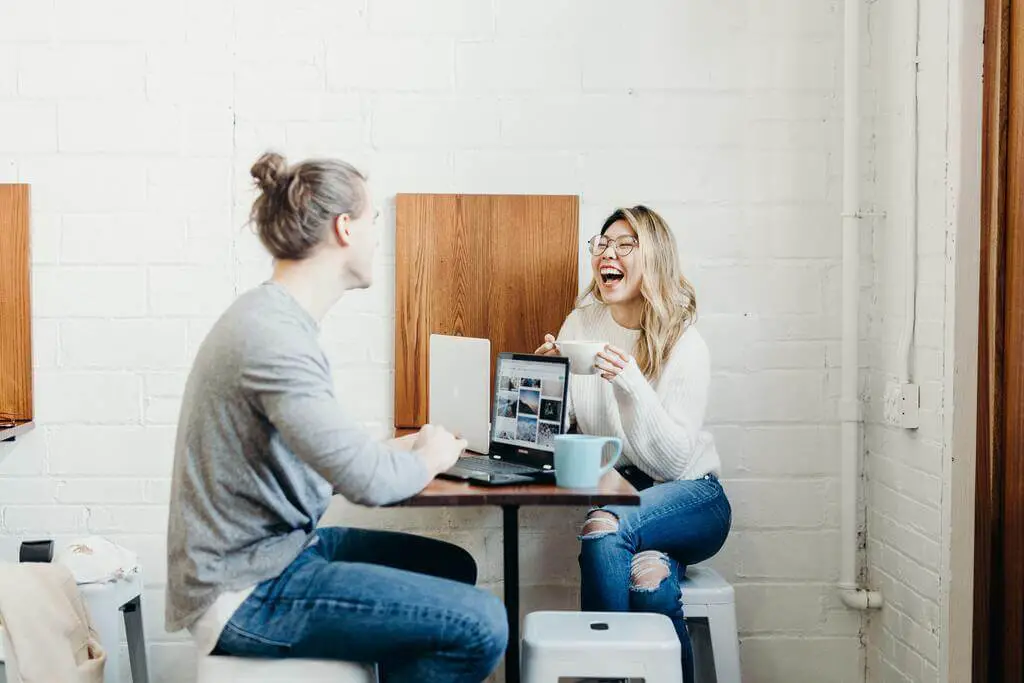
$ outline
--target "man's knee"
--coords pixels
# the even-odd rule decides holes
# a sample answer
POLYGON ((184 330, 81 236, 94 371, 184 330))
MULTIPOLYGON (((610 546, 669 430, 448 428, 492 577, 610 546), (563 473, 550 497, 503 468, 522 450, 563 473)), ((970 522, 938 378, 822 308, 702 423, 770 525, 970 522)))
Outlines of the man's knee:
POLYGON ((619 530, 619 520, 613 513, 603 510, 594 510, 589 513, 580 533, 581 540, 594 540, 615 533, 619 530))
POLYGON ((461 644, 468 649, 473 659, 477 661, 482 669, 488 669, 488 673, 495 667, 505 653, 508 641, 508 618, 504 604, 489 591, 480 590, 471 610, 471 617, 468 621, 471 633, 465 634, 461 644))

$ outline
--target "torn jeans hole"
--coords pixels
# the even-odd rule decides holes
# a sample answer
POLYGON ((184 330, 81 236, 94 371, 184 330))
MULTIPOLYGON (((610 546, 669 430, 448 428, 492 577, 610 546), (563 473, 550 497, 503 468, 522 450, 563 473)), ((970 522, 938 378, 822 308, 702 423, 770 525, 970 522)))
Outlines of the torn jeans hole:
POLYGON ((619 520, 613 513, 603 510, 597 509, 590 512, 581 530, 579 540, 594 540, 617 532, 619 528, 619 520))
POLYGON ((630 589, 634 591, 643 592, 653 591, 660 587, 664 581, 668 578, 670 570, 669 558, 662 552, 655 550, 639 552, 633 558, 630 569, 630 589))

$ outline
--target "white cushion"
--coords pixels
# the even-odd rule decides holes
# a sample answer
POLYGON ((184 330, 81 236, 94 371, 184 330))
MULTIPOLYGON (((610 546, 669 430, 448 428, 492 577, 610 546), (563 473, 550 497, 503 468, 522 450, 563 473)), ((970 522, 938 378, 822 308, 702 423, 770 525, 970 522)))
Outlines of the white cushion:
POLYGON ((654 683, 678 683, 682 680, 680 642, 670 619, 666 615, 645 613, 559 612, 531 612, 525 617, 523 643, 523 683, 550 683, 567 679, 640 679, 654 683))
POLYGON ((524 647, 534 650, 593 651, 608 653, 614 651, 656 651, 666 649, 679 651, 679 640, 671 622, 666 616, 659 614, 619 612, 615 613, 563 611, 538 611, 527 614, 524 623, 524 647))
POLYGON ((298 681, 305 683, 375 683, 376 678, 373 666, 341 661, 290 658, 286 659, 267 659, 211 655, 199 658, 197 683, 292 683, 298 681))
POLYGON ((685 577, 681 584, 683 605, 714 605, 731 604, 735 602, 735 595, 733 586, 723 578, 711 567, 696 565, 687 567, 685 577))

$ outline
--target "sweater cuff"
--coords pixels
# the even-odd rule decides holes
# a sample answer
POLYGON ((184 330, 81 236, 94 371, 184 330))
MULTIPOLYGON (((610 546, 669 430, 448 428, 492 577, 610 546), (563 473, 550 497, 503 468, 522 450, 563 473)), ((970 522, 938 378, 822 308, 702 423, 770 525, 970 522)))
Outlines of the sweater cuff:
POLYGON ((647 379, 642 372, 634 358, 630 358, 629 362, 622 372, 617 375, 613 381, 613 386, 617 393, 635 400, 645 389, 650 387, 647 379))

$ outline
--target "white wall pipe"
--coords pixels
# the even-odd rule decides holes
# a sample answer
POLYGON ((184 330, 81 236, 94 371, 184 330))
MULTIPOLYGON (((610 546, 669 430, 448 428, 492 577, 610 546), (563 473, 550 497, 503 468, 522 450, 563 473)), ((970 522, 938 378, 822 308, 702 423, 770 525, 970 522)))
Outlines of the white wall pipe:
POLYGON ((860 453, 860 404, 858 394, 859 360, 858 356, 860 276, 859 270, 860 188, 860 104, 859 89, 861 0, 846 0, 844 10, 844 84, 842 225, 843 235, 842 270, 842 364, 840 409, 841 425, 841 562, 838 588, 844 605, 856 609, 878 608, 883 603, 880 592, 861 589, 857 581, 857 555, 859 544, 857 529, 857 512, 860 453))
POLYGON ((908 188, 908 214, 905 236, 904 292, 905 296, 903 325, 898 347, 899 381, 901 385, 911 382, 911 364, 916 315, 916 303, 918 260, 917 238, 918 232, 918 160, 919 138, 918 109, 918 85, 920 25, 920 0, 912 0, 910 24, 912 28, 912 44, 913 53, 910 65, 910 103, 906 114, 908 119, 909 163, 907 172, 908 188))

